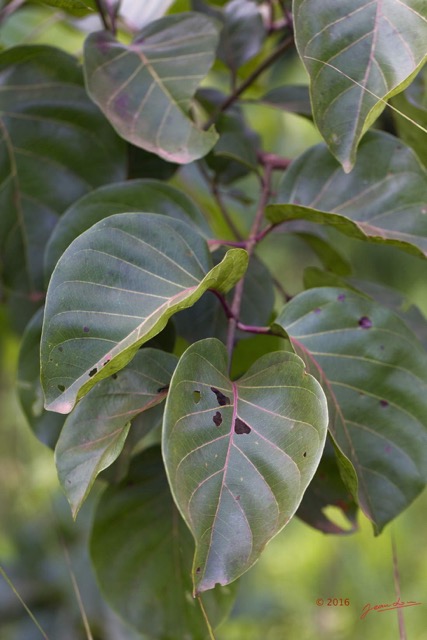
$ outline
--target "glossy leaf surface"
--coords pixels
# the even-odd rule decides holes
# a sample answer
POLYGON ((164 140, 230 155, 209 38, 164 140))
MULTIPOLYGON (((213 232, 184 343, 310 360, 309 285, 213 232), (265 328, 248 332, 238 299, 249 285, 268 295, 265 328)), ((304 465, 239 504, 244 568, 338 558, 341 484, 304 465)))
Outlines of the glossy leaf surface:
POLYGON ((330 422, 329 428, 339 446, 354 466, 359 481, 359 504, 378 532, 392 519, 411 503, 424 487, 427 475, 427 357, 415 336, 392 311, 349 289, 324 287, 307 291, 297 296, 285 306, 275 323, 287 331, 296 352, 304 359, 308 369, 321 383, 328 398, 330 422))
POLYGON ((74 519, 88 494, 98 474, 112 464, 121 452, 131 425, 131 420, 139 414, 164 400, 171 377, 178 359, 171 354, 148 348, 139 351, 129 365, 118 373, 100 382, 79 402, 75 409, 66 419, 55 449, 55 460, 60 482, 70 504, 74 519))
POLYGON ((285 351, 265 354, 236 382, 231 382, 227 372, 227 353, 224 345, 216 339, 207 339, 194 344, 183 354, 173 376, 165 409, 163 429, 163 452, 168 477, 175 500, 196 541, 196 549, 193 567, 194 592, 199 593, 211 589, 217 584, 226 585, 244 573, 258 558, 265 545, 284 527, 296 510, 320 460, 327 430, 327 412, 325 396, 316 380, 305 372, 303 363, 295 354, 285 351))
POLYGON ((39 299, 43 290, 43 252, 47 241, 59 217, 75 200, 98 186, 125 178, 125 149, 123 143, 88 98, 84 89, 81 71, 76 60, 60 50, 45 46, 14 47, 0 54, 0 251, 4 268, 3 277, 6 288, 25 295, 34 300, 39 299))
MULTIPOLYGON (((191 565, 194 548, 192 537, 173 502, 167 482, 159 447, 152 447, 133 459, 128 477, 117 487, 109 487, 102 496, 96 511, 90 544, 92 560, 99 584, 108 602, 126 622, 151 638, 206 640, 209 636, 199 602, 192 598, 191 565), (125 584, 132 585, 132 590, 123 589, 125 584)), ((234 590, 231 585, 203 595, 202 600, 211 625, 215 627, 228 614, 234 599, 234 590)))
POLYGON ((301 219, 333 227, 349 236, 373 242, 390 244, 415 255, 424 256, 427 252, 427 173, 411 149, 392 136, 379 132, 371 132, 364 137, 359 149, 357 161, 351 174, 345 174, 323 144, 313 147, 292 163, 279 189, 278 204, 270 205, 267 210, 267 215, 271 222, 278 223, 286 220, 301 219))
POLYGON ((41 348, 42 379, 47 409, 68 414, 77 400, 85 394, 95 383, 122 368, 131 360, 140 346, 162 330, 173 313, 193 305, 210 287, 226 293, 240 279, 247 267, 247 253, 242 249, 231 249, 221 263, 213 267, 207 244, 201 236, 184 222, 156 214, 129 213, 114 215, 99 222, 78 237, 63 254, 52 276, 48 290, 41 348))
POLYGON ((310 76, 311 82, 310 88, 314 119, 329 148, 348 173, 355 163, 357 146, 362 136, 383 110, 387 99, 407 86, 427 59, 426 47, 427 35, 427 10, 423 0, 342 0, 338 2, 327 0, 294 0, 293 9, 296 43, 301 58, 310 76))
POLYGON ((90 193, 80 199, 69 208, 61 218, 52 235, 46 248, 45 263, 46 276, 48 280, 57 262, 65 250, 74 239, 93 225, 103 219, 117 213, 136 212, 143 210, 152 213, 159 213, 194 224, 205 236, 210 234, 208 225, 200 212, 191 200, 184 193, 165 183, 153 180, 134 180, 105 186, 90 193))
POLYGON ((133 144, 156 154, 169 161, 181 164, 190 162, 205 155, 215 143, 217 136, 213 129, 205 131, 198 127, 189 116, 189 108, 196 89, 209 70, 214 60, 218 37, 216 25, 211 19, 196 13, 183 13, 159 19, 146 26, 138 35, 132 44, 127 46, 115 40, 111 34, 104 31, 91 34, 86 41, 84 57, 86 83, 89 94, 121 136, 133 144))

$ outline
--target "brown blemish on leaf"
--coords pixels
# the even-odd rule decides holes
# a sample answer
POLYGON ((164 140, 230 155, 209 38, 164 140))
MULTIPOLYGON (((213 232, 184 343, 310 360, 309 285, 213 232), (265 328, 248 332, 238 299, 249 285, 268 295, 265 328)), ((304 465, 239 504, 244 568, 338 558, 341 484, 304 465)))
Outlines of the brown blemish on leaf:
POLYGON ((370 318, 366 316, 364 316, 360 318, 358 322, 359 326, 364 329, 368 329, 372 327, 372 322, 370 318))
POLYGON ((212 392, 215 394, 218 402, 219 406, 225 406, 230 404, 230 399, 226 396, 220 391, 216 388, 212 387, 210 387, 212 392))
POLYGON ((220 412, 218 410, 213 417, 213 421, 216 426, 219 427, 222 423, 222 416, 220 412))
POLYGON ((234 425, 234 430, 236 434, 248 434, 251 432, 251 428, 242 420, 238 417, 236 417, 234 425))

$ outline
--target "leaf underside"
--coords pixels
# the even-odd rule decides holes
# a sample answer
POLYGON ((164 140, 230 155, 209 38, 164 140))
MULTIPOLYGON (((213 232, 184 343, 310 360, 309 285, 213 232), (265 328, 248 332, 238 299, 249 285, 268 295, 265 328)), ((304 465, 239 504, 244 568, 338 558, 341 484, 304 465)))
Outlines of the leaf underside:
POLYGON ((234 384, 227 375, 227 356, 225 346, 215 338, 194 343, 182 356, 173 376, 164 414, 162 446, 166 469, 174 498, 196 541, 196 549, 193 567, 194 590, 196 594, 213 588, 217 583, 224 585, 234 580, 252 566, 269 540, 280 531, 294 514, 319 462, 325 441, 327 422, 326 400, 320 386, 304 369, 302 361, 292 353, 283 351, 265 354, 234 384))
POLYGON ((105 31, 93 33, 86 40, 84 51, 84 64, 87 90, 89 94, 121 136, 133 144, 156 154, 168 161, 181 164, 190 162, 205 155, 215 143, 217 136, 213 128, 207 131, 200 128, 188 117, 191 101, 198 86, 213 64, 218 38, 216 23, 209 18, 196 13, 183 13, 165 17, 155 21, 143 28, 132 44, 127 46, 115 40, 111 34, 105 31))

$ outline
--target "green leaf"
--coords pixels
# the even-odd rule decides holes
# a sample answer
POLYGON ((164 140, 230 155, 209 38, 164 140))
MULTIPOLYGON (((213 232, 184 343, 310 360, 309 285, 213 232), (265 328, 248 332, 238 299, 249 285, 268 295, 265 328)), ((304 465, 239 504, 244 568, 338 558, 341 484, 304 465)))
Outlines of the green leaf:
POLYGON ((74 239, 88 229, 94 224, 114 214, 129 212, 140 212, 141 208, 152 213, 158 213, 196 225, 197 229, 204 235, 209 236, 210 232, 209 226, 200 212, 191 200, 182 192, 171 186, 155 180, 136 180, 108 185, 91 192, 72 205, 61 218, 52 235, 46 248, 45 261, 45 274, 48 281, 59 259, 65 250, 74 239))
POLYGON ((331 151, 348 173, 355 163, 357 147, 361 138, 383 110, 387 99, 404 89, 409 84, 426 60, 427 22, 425 4, 419 0, 371 0, 347 0, 331 3, 320 0, 294 0, 293 9, 296 43, 298 51, 311 79, 310 90, 315 122, 331 151))
POLYGON ((276 87, 268 92, 259 99, 259 102, 278 108, 287 112, 293 113, 310 118, 312 118, 312 113, 308 86, 302 85, 286 85, 284 86, 276 87))
POLYGON ((382 132, 370 132, 364 138, 360 146, 357 161, 351 174, 346 175, 323 144, 313 147, 293 162, 286 174, 279 191, 279 204, 270 205, 267 209, 267 216, 270 221, 277 224, 286 220, 302 219, 319 224, 331 226, 349 236, 372 242, 390 244, 415 255, 423 256, 427 255, 427 173, 411 149, 395 138, 382 132))
POLYGON ((40 380, 40 344, 44 309, 40 308, 28 324, 22 337, 19 355, 17 378, 17 388, 18 396, 22 409, 30 427, 39 440, 53 449, 57 441, 65 418, 59 414, 46 411, 43 405, 43 393, 40 380))
POLYGON ((130 361, 140 346, 162 330, 173 313, 193 305, 205 291, 212 288, 225 293, 241 278, 247 267, 247 253, 242 249, 231 249, 220 264, 213 267, 207 244, 199 234, 184 222, 156 214, 126 213, 111 216, 99 222, 78 237, 68 248, 60 259, 51 279, 47 295, 45 317, 41 348, 41 375, 47 409, 61 413, 69 413, 77 400, 85 394, 95 383, 122 368, 130 361))
MULTIPOLYGON (((194 545, 191 535, 173 503, 166 478, 159 448, 153 447, 139 455, 133 460, 128 477, 118 487, 109 487, 102 496, 96 511, 90 543, 91 557, 98 581, 107 601, 126 622, 151 638, 170 640, 189 638, 193 640, 206 640, 208 633, 199 602, 193 599, 190 572, 194 545), (131 590, 122 586, 131 585, 131 590)), ((216 627, 229 612, 234 599, 234 587, 219 588, 201 597, 211 626, 216 627)))
POLYGON ((262 20, 260 11, 256 3, 249 0, 232 0, 224 6, 223 14, 224 26, 221 32, 217 55, 227 66, 235 72, 246 62, 258 54, 262 47, 266 35, 266 31, 262 20))
POLYGON ((391 102, 392 106, 404 114, 406 118, 400 115, 393 109, 393 115, 399 136, 406 143, 415 151, 422 162, 427 168, 427 134, 423 132, 411 122, 407 118, 417 123, 427 131, 427 67, 424 68, 406 90, 393 98, 391 102))
POLYGON ((55 449, 55 459, 59 480, 71 507, 72 513, 75 519, 98 474, 114 462, 122 450, 131 425, 130 421, 139 414, 164 400, 171 377, 177 362, 176 356, 158 350, 146 348, 138 352, 130 364, 119 373, 100 382, 80 401, 74 410, 66 419, 55 449))
POLYGON ((56 7, 77 16, 83 16, 92 13, 92 14, 96 12, 96 5, 94 0, 37 0, 37 3, 54 7, 56 7))
POLYGON ((339 464, 337 464, 334 447, 329 438, 327 438, 321 460, 314 476, 304 495, 296 514, 304 522, 324 533, 343 535, 352 533, 358 529, 357 520, 357 506, 348 490, 344 484, 340 474, 339 464), (340 510, 350 526, 345 529, 332 521, 324 510, 331 505, 340 510))
POLYGON ((170 485, 176 502, 196 541, 196 550, 193 565, 194 590, 196 594, 233 581, 253 565, 266 545, 286 524, 295 512, 320 460, 327 429, 327 413, 326 400, 318 382, 305 372, 303 362, 293 353, 283 351, 267 354, 259 359, 238 382, 231 382, 227 372, 227 353, 224 345, 216 339, 208 339, 191 345, 181 358, 173 375, 165 409, 163 428, 163 453, 170 485))
POLYGON ((348 289, 324 287, 303 292, 287 304, 276 320, 277 325, 287 332, 295 350, 304 360, 308 369, 321 383, 328 398, 330 421, 329 428, 336 442, 353 465, 359 481, 359 503, 364 512, 372 521, 377 533, 413 501, 424 487, 427 475, 427 357, 415 336, 395 314, 373 301, 348 289))
POLYGON ((190 162, 205 155, 215 143, 217 136, 213 128, 203 132, 189 117, 191 102, 198 85, 208 72, 214 60, 218 36, 217 28, 211 19, 196 13, 181 13, 156 20, 142 30, 131 45, 127 46, 116 41, 112 35, 105 31, 91 34, 85 42, 84 63, 86 83, 89 94, 121 136, 133 144, 158 155, 166 160, 181 164, 190 162))
POLYGON ((35 301, 41 299, 43 290, 43 254, 46 243, 60 215, 75 200, 100 185, 123 179, 125 175, 125 146, 88 98, 82 84, 81 70, 76 60, 57 49, 44 46, 15 47, 0 55, 0 206, 0 251, 4 268, 3 277, 5 288, 35 301))
POLYGON ((340 276, 348 276, 351 272, 351 267, 348 261, 344 259, 338 251, 328 242, 322 238, 313 234, 304 232, 297 232, 296 235, 307 243, 319 259, 326 270, 334 273, 340 276))
POLYGON ((128 180, 139 179, 154 179, 162 181, 167 181, 177 172, 179 165, 175 163, 171 163, 164 160, 157 155, 146 151, 141 148, 128 143, 128 180))

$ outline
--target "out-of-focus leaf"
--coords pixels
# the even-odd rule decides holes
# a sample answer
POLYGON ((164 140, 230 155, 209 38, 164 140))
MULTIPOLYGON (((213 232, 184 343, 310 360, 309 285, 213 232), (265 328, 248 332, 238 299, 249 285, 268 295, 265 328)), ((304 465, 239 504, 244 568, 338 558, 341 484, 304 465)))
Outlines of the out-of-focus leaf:
POLYGON ((98 474, 112 464, 121 453, 131 425, 131 420, 139 414, 159 403, 165 398, 170 379, 177 363, 177 357, 161 351, 146 348, 138 352, 130 364, 120 372, 100 382, 79 402, 75 409, 66 419, 55 449, 55 459, 59 479, 75 519, 98 474))
POLYGON ((310 233, 300 232, 295 234, 306 242, 317 256, 327 271, 333 272, 339 276, 348 276, 351 272, 351 267, 347 260, 328 242, 322 238, 310 233))
MULTIPOLYGON (((391 104, 397 109, 412 120, 427 129, 427 67, 424 67, 407 89, 392 99, 391 104)), ((409 146, 413 148, 424 165, 427 166, 427 134, 423 132, 410 121, 393 110, 393 115, 399 135, 409 146)))
POLYGON ((139 28, 163 16, 172 4, 174 0, 144 0, 144 2, 132 0, 121 0, 120 5, 120 15, 124 17, 127 21, 138 28, 139 28))
POLYGON ((331 442, 327 439, 320 463, 313 478, 304 495, 296 514, 301 520, 324 533, 329 533, 341 535, 352 533, 358 529, 357 520, 357 505, 342 480, 335 456, 334 448, 331 442), (324 511, 327 506, 338 507, 347 520, 350 526, 344 529, 330 520, 324 511))
POLYGON ((259 102, 275 107, 285 111, 310 118, 312 118, 312 113, 308 86, 302 85, 286 85, 272 89, 259 99, 259 102))
POLYGON ((42 307, 35 314, 26 328, 22 338, 19 356, 17 380, 17 388, 19 400, 24 413, 31 428, 39 440, 50 447, 54 448, 65 420, 64 416, 44 410, 43 393, 40 380, 40 344, 44 311, 42 307))
POLYGON ((77 16, 82 16, 93 13, 97 13, 96 4, 93 0, 32 0, 33 3, 55 7, 77 16))
POLYGON ((41 377, 45 395, 45 408, 62 413, 69 413, 78 399, 99 381, 124 367, 132 358, 140 346, 161 331, 174 313, 192 305, 210 288, 225 293, 232 288, 245 272, 248 260, 247 253, 242 249, 229 250, 221 263, 213 267, 207 243, 193 228, 181 221, 158 214, 125 213, 111 216, 97 223, 74 240, 61 257, 51 278, 47 295, 41 350, 41 377))
POLYGON ((0 54, 0 250, 3 267, 3 278, 6 289, 35 301, 41 299, 43 290, 43 255, 45 246, 60 215, 75 200, 100 185, 124 179, 126 166, 124 145, 88 98, 82 84, 81 71, 76 60, 58 49, 42 46, 17 47, 0 54))
POLYGON ((86 83, 89 94, 121 136, 133 144, 158 155, 168 161, 183 164, 204 156, 216 142, 217 136, 213 128, 205 131, 197 126, 189 116, 191 101, 198 86, 209 70, 214 60, 218 36, 216 25, 211 19, 196 13, 183 13, 162 18, 149 24, 140 32, 131 45, 127 46, 115 40, 111 34, 105 31, 91 34, 86 41, 84 53, 84 63, 86 83))
POLYGON ((327 287, 306 291, 293 298, 283 309, 276 320, 276 325, 286 331, 296 352, 302 357, 308 369, 321 383, 328 399, 330 421, 329 428, 336 442, 356 470, 359 486, 358 501, 365 514, 370 518, 377 533, 413 501, 425 486, 427 471, 427 356, 415 336, 393 312, 368 298, 347 289, 327 287))
POLYGON ((327 431, 327 408, 324 393, 315 379, 306 373, 303 362, 293 353, 283 351, 265 354, 235 383, 229 379, 225 345, 213 338, 195 343, 183 354, 173 375, 164 413, 162 445, 168 479, 176 502, 196 541, 196 548, 192 571, 195 594, 233 581, 253 565, 264 547, 286 524, 295 512, 320 460, 327 431))
POLYGON ((159 181, 149 180, 137 180, 109 185, 91 192, 72 205, 61 218, 52 235, 46 248, 45 263, 46 280, 49 279, 58 260, 70 243, 82 233, 87 230, 94 224, 114 214, 144 210, 153 213, 158 213, 196 225, 197 229, 206 236, 210 235, 209 225, 195 205, 184 193, 173 187, 159 181))
POLYGON ((425 3, 419 0, 371 0, 343 0, 332 4, 323 0, 294 0, 293 10, 296 44, 301 58, 310 76, 311 82, 310 88, 314 119, 330 150, 343 166, 345 172, 349 172, 354 165, 357 147, 363 135, 383 110, 387 99, 404 89, 412 80, 427 58, 426 48, 427 34, 427 15, 425 3))
POLYGON ((179 167, 177 163, 171 163, 164 160, 157 155, 146 151, 144 149, 128 144, 128 180, 139 179, 155 179, 165 181, 170 179, 176 172, 179 167))
MULTIPOLYGON (((102 496, 96 511, 90 543, 91 556, 99 584, 108 602, 126 622, 152 638, 206 640, 208 634, 203 614, 199 602, 192 598, 191 567, 194 545, 191 535, 174 505, 167 482, 159 448, 154 446, 133 459, 128 477, 118 487, 109 487, 102 496), (123 589, 123 584, 132 585, 132 589, 123 589)), ((215 627, 228 615, 234 599, 235 590, 233 585, 214 590, 201 596, 210 624, 215 627)))
POLYGON ((327 286, 332 287, 345 287, 352 288, 341 276, 315 267, 311 267, 304 268, 303 279, 304 288, 308 289, 327 286))
POLYGON ((347 235, 372 242, 390 244, 415 255, 424 256, 427 252, 427 171, 419 162, 413 151, 396 138, 382 132, 370 132, 363 139, 360 145, 357 161, 352 172, 346 175, 322 143, 310 149, 294 162, 286 173, 277 198, 279 204, 268 205, 267 216, 272 223, 279 223, 286 220, 301 219, 334 227, 347 235))

